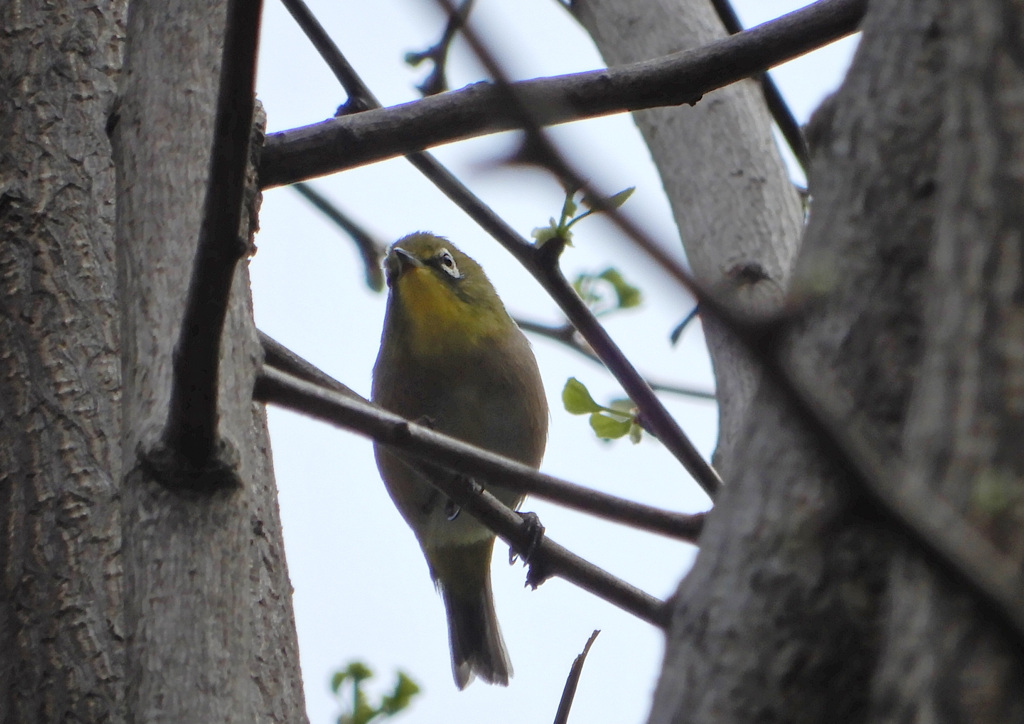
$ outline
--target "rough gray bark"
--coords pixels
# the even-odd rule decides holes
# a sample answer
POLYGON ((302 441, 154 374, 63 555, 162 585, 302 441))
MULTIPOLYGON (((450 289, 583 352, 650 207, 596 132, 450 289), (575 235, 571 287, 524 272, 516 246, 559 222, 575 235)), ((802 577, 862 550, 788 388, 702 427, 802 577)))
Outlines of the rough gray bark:
MULTIPOLYGON (((761 314, 776 310, 786 288, 802 230, 803 214, 798 194, 789 179, 771 133, 771 119, 757 85, 748 80, 711 93, 693 107, 660 108, 632 114, 662 178, 689 262, 699 280, 727 295, 741 309, 761 314)), ((647 59, 708 43, 726 34, 708 0, 573 0, 571 11, 588 31, 608 66, 647 59)), ((726 483, 732 478, 735 441, 744 423, 760 376, 736 345, 714 320, 704 319, 705 333, 714 368, 719 409, 719 437, 714 462, 726 483)))
POLYGON ((127 2, 0 3, 0 307, 0 708, 0 721, 301 721, 305 710, 264 411, 250 399, 260 349, 252 325, 245 268, 238 271, 225 337, 220 398, 222 432, 238 454, 239 486, 211 494, 175 492, 156 483, 139 462, 167 413, 170 361, 191 268, 207 172, 224 11, 203 1, 173 8, 143 0, 132 3, 130 74, 122 72, 127 2), (107 134, 112 126, 118 140, 116 158, 107 134))
MULTIPOLYGON (((841 91, 817 114, 811 132, 813 208, 793 282, 797 294, 815 301, 785 335, 783 357, 796 373, 814 378, 846 408, 850 434, 865 438, 892 463, 893 485, 925 485, 960 507, 1017 561, 1024 557, 1021 541, 1021 333, 1022 133, 1021 9, 1007 1, 873 0, 856 60, 841 91)), ((1024 681, 1020 659, 969 596, 942 578, 852 494, 847 474, 822 454, 806 420, 798 419, 768 384, 754 400, 729 481, 706 528, 696 565, 679 589, 651 722, 1024 721, 1024 681)))
MULTIPOLYGON (((978 0, 968 3, 916 3, 915 31, 938 49, 944 62, 934 69, 935 105, 942 116, 934 180, 925 175, 918 186, 937 198, 923 308, 921 371, 911 401, 904 437, 906 475, 903 484, 923 487, 953 503, 1017 565, 1024 563, 1024 456, 1021 445, 1024 417, 1024 195, 1024 61, 1024 10, 1019 3, 1002 0, 978 0)), ((1024 656, 990 620, 983 608, 908 551, 901 549, 894 563, 880 665, 874 680, 873 721, 931 721, 1024 722, 1024 656)))
POLYGON ((120 474, 120 367, 114 232, 114 173, 105 126, 115 99, 123 32, 124 2, 70 0, 45 6, 35 3, 0 2, 0 243, 0 576, 0 722, 124 720, 124 631, 121 609, 120 527, 118 489, 120 474))
POLYGON ((263 408, 250 400, 260 349, 253 325, 245 264, 238 270, 224 333, 219 391, 220 437, 237 461, 238 486, 195 493, 159 483, 145 460, 157 447, 170 400, 173 350, 178 339, 202 215, 213 130, 226 4, 198 0, 188 3, 136 2, 131 5, 122 99, 114 139, 117 185, 117 229, 124 332, 124 453, 126 464, 123 498, 126 627, 128 631, 129 709, 142 720, 164 717, 172 721, 296 721, 304 718, 297 648, 263 408), (195 692, 216 692, 216 696, 197 696, 195 692))

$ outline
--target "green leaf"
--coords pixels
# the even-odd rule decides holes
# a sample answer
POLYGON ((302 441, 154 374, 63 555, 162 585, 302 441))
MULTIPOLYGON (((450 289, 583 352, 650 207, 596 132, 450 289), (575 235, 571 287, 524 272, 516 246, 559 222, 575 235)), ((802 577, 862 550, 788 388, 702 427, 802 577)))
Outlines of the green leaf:
POLYGON ((600 295, 594 291, 596 277, 591 274, 582 273, 577 275, 572 284, 573 288, 588 307, 592 307, 601 301, 600 295))
POLYGON ((332 693, 337 694, 342 685, 347 677, 347 672, 338 670, 332 676, 330 686, 332 693))
POLYGON ((354 661, 349 664, 345 670, 346 675, 352 677, 357 684, 362 681, 373 677, 373 673, 371 669, 363 663, 358 661, 354 661))
POLYGON ((539 227, 535 228, 531 231, 531 235, 536 241, 536 246, 541 247, 546 243, 557 238, 561 238, 564 243, 571 246, 573 234, 566 228, 559 227, 553 219, 551 219, 551 225, 544 227, 539 227))
POLYGON ((583 203, 592 208, 599 208, 600 212, 606 212, 621 207, 635 191, 635 187, 629 187, 606 198, 584 197, 583 203))
POLYGON ((389 716, 399 712, 408 707, 413 697, 420 692, 420 687, 403 672, 398 672, 398 676, 396 684, 392 694, 383 697, 380 709, 382 713, 389 716))
POLYGON ((592 397, 586 387, 576 377, 572 377, 567 380, 562 392, 562 399, 565 410, 571 414, 577 415, 598 412, 603 409, 592 397))
POLYGON ((618 300, 618 308, 624 309, 638 306, 642 300, 642 296, 640 290, 626 281, 621 273, 617 269, 609 268, 597 276, 611 284, 618 300))
POLYGON ((609 403, 608 407, 623 414, 623 415, 631 418, 635 417, 636 407, 630 398, 626 397, 627 398, 618 398, 614 399, 609 403))
POLYGON ((629 432, 629 438, 634 445, 638 444, 641 442, 643 431, 642 427, 634 421, 631 424, 629 432))
POLYGON ((613 195, 606 200, 606 203, 608 207, 613 209, 621 207, 630 197, 635 192, 635 186, 633 187, 629 187, 613 195))
POLYGON ((563 218, 572 218, 576 213, 578 206, 574 199, 576 192, 575 190, 573 191, 567 191, 566 198, 563 207, 563 218))
POLYGON ((629 434, 630 428, 632 424, 632 420, 620 420, 601 413, 593 413, 590 417, 590 425, 598 437, 604 439, 617 439, 629 434))

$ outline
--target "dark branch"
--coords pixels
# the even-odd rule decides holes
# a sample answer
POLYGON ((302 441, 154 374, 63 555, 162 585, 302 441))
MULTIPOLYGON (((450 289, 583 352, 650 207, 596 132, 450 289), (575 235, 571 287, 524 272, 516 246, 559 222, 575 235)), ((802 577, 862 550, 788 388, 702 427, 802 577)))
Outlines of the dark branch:
POLYGON ((433 66, 429 75, 417 88, 425 96, 435 95, 448 90, 446 74, 447 59, 450 47, 456 33, 465 22, 472 7, 473 0, 464 0, 458 12, 450 16, 440 40, 425 51, 408 53, 405 59, 408 64, 417 67, 425 60, 429 60, 433 66))
MULTIPOLYGON (((520 261, 544 287, 634 401, 648 427, 684 466, 707 493, 712 497, 721 485, 719 476, 702 457, 646 383, 575 292, 571 285, 557 269, 557 262, 527 241, 428 153, 412 153, 406 158, 444 193, 520 261)), ((374 96, 344 59, 330 61, 331 67, 346 68, 345 74, 337 76, 351 96, 358 96, 368 103, 378 104, 374 96)), ((310 16, 309 31, 324 35, 317 44, 318 51, 341 57, 340 52, 323 32, 322 27, 310 16)), ((290 5, 302 5, 302 0, 282 0, 290 5)))
POLYGON ((370 436, 381 443, 389 444, 462 474, 449 477, 439 476, 430 480, 464 511, 472 515, 493 530, 515 550, 530 552, 531 580, 539 583, 553 574, 564 578, 654 625, 664 628, 667 622, 664 603, 587 562, 545 536, 537 543, 534 527, 488 492, 475 485, 466 475, 477 475, 503 485, 523 478, 519 473, 535 473, 529 467, 473 447, 359 401, 328 391, 268 367, 257 379, 254 397, 370 436), (516 467, 525 469, 512 477, 507 472, 516 467))
MULTIPOLYGON (((561 271, 558 261, 566 242, 558 237, 536 247, 523 239, 491 210, 473 197, 466 199, 468 191, 444 170, 439 177, 445 185, 438 184, 442 191, 470 213, 486 229, 537 279, 612 372, 639 411, 646 430, 658 438, 710 497, 714 498, 723 483, 716 472, 705 460, 627 357, 615 344, 561 271), (460 202, 472 201, 468 208, 460 202)), ((516 88, 506 80, 502 69, 470 29, 465 27, 464 36, 496 83, 496 87, 501 94, 500 102, 507 107, 526 133, 524 148, 531 149, 519 155, 529 157, 534 154, 552 161, 551 168, 558 162, 554 172, 567 188, 578 189, 591 199, 591 207, 597 211, 616 211, 602 201, 603 197, 563 161, 534 123, 532 111, 517 94, 516 88)), ((446 0, 437 1, 451 13, 451 4, 446 0)), ((611 216, 618 224, 625 218, 616 213, 611 216)))
MULTIPOLYGON (((928 491, 894 482, 900 479, 899 472, 883 462, 876 451, 854 432, 835 397, 813 380, 797 377, 783 365, 778 351, 786 316, 764 321, 737 313, 678 267, 679 281, 696 297, 702 314, 716 316, 738 339, 764 371, 766 381, 777 386, 835 466, 848 471, 855 491, 863 494, 874 511, 908 539, 929 560, 971 591, 1019 645, 1024 648, 1024 608, 1020 596, 1024 581, 1018 567, 945 501, 928 491)), ((578 173, 574 171, 543 136, 538 125, 531 123, 528 109, 517 102, 512 84, 502 83, 511 104, 519 114, 535 155, 560 178, 598 199, 578 173)), ((615 208, 606 208, 609 217, 642 248, 657 247, 654 241, 615 208)), ((490 73, 500 81, 501 69, 468 28, 464 35, 490 73)), ((437 0, 444 6, 448 0, 437 0)))
POLYGON ((210 169, 204 204, 204 212, 180 334, 174 353, 172 391, 168 418, 162 438, 168 452, 193 470, 220 467, 223 461, 213 460, 221 444, 217 443, 219 366, 222 333, 236 264, 248 249, 247 239, 240 237, 247 165, 250 160, 250 138, 253 131, 254 88, 261 1, 231 0, 228 4, 224 47, 222 57, 210 169))
POLYGON ((291 186, 329 219, 344 230, 356 244, 363 262, 366 285, 378 293, 384 289, 384 280, 382 268, 385 246, 361 225, 305 182, 300 182, 291 186))
POLYGON ((421 426, 409 424, 401 418, 379 408, 295 355, 265 335, 260 335, 265 344, 268 363, 258 380, 254 397, 261 401, 279 405, 319 418, 421 457, 454 471, 488 481, 611 521, 692 543, 697 542, 705 515, 677 513, 641 504, 594 490, 542 473, 530 467, 421 426), (269 365, 269 360, 283 360, 287 368, 299 374, 287 373, 269 365))
POLYGON ((599 630, 594 630, 586 643, 582 652, 575 658, 566 681, 553 724, 567 724, 569 715, 587 655, 600 632, 599 630))
MULTIPOLYGON (((781 92, 767 71, 754 76, 759 83, 768 108, 775 122, 805 174, 809 164, 807 143, 802 130, 781 92)), ((744 28, 729 0, 711 0, 713 5, 727 32, 733 35, 743 32, 744 28)))
MULTIPOLYGON (((280 0, 306 35, 337 78, 348 95, 348 102, 344 110, 345 113, 353 113, 380 106, 368 91, 345 57, 338 52, 336 47, 326 31, 302 0, 280 0)), ((302 180, 295 178, 292 182, 302 180)))
MULTIPOLYGON (((556 124, 607 114, 660 106, 697 102, 703 94, 750 76, 854 32, 864 12, 867 0, 824 0, 747 31, 695 49, 652 60, 604 70, 515 83, 512 88, 540 125, 556 124)), ((260 173, 263 188, 281 185, 480 135, 519 128, 518 117, 505 101, 506 92, 492 83, 478 83, 464 89, 385 109, 368 111, 268 136, 260 173)), ((285 0, 289 9, 300 0, 285 0)), ((338 61, 328 60, 333 69, 338 61)), ((345 88, 354 95, 348 81, 345 88)))
POLYGON ((320 369, 285 346, 261 331, 256 330, 264 353, 264 363, 292 376, 357 400, 367 402, 364 398, 356 392, 320 369))

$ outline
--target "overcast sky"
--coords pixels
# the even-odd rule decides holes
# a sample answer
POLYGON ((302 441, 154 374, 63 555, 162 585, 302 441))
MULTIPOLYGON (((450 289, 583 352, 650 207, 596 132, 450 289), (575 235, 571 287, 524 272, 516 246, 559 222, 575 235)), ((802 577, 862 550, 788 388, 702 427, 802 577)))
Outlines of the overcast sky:
MULTIPOLYGON (((316 724, 334 721, 340 709, 327 688, 331 672, 352 660, 363 660, 379 674, 375 692, 389 685, 400 667, 425 689, 402 722, 551 722, 570 665, 594 628, 603 630, 588 657, 570 722, 644 722, 662 655, 662 636, 652 627, 556 578, 534 592, 523 588, 524 568, 507 564, 507 545, 497 543, 493 567, 496 607, 516 674, 507 690, 477 682, 461 693, 452 684, 444 612, 417 544, 384 491, 367 440, 290 413, 270 409, 271 432, 310 720, 316 724)), ((339 379, 367 396, 386 298, 366 288, 358 257, 349 240, 290 189, 275 189, 264 194, 257 254, 251 264, 257 326, 339 379)), ((622 394, 612 379, 595 364, 547 340, 533 339, 551 406, 551 433, 542 470, 615 494, 681 511, 705 510, 709 501, 669 454, 657 444, 595 441, 584 417, 569 416, 560 406, 560 390, 569 376, 577 376, 601 402, 622 394)), ((511 313, 524 318, 558 324, 562 316, 533 280, 501 249, 403 160, 398 159, 316 180, 313 185, 387 242, 421 229, 449 237, 484 266, 511 313)), ((606 326, 642 372, 651 377, 714 389, 699 324, 690 328, 675 348, 668 341, 669 332, 693 307, 687 296, 644 264, 604 221, 588 219, 576 227, 576 244, 562 259, 569 275, 614 266, 644 290, 644 306, 606 319, 606 326)), ((412 100, 426 70, 406 67, 403 54, 434 44, 444 23, 430 0, 378 0, 372 3, 309 0, 311 8, 377 95, 387 105, 412 100)), ((588 38, 554 0, 477 0, 474 17, 516 79, 595 69, 603 65, 588 38)), ((346 96, 277 0, 266 0, 258 89, 273 132, 330 118, 346 96)), ((672 217, 645 147, 628 116, 561 126, 552 133, 580 169, 607 191, 638 187, 625 208, 671 248, 680 249, 672 217)), ((538 512, 552 539, 658 597, 668 597, 693 560, 694 548, 528 500, 523 509, 538 512)), ((437 149, 435 154, 525 236, 560 211, 560 188, 541 171, 496 169, 491 162, 513 146, 507 134, 437 149)), ((855 44, 849 39, 779 68, 773 74, 801 122, 840 83, 855 44)), ((703 453, 710 458, 717 432, 714 404, 666 395, 665 402, 703 453)), ((808 4, 792 0, 741 0, 736 7, 747 27, 808 4)), ((457 44, 449 77, 454 89, 481 78, 465 47, 457 44)))

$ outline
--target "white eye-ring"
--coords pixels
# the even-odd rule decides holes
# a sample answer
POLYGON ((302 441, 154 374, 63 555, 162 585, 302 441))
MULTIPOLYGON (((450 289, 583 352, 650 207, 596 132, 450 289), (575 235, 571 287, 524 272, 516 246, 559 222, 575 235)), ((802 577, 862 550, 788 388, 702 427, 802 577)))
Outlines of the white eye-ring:
POLYGON ((442 249, 437 256, 438 266, 452 277, 457 279, 461 277, 460 273, 453 256, 450 251, 446 249, 442 249))

